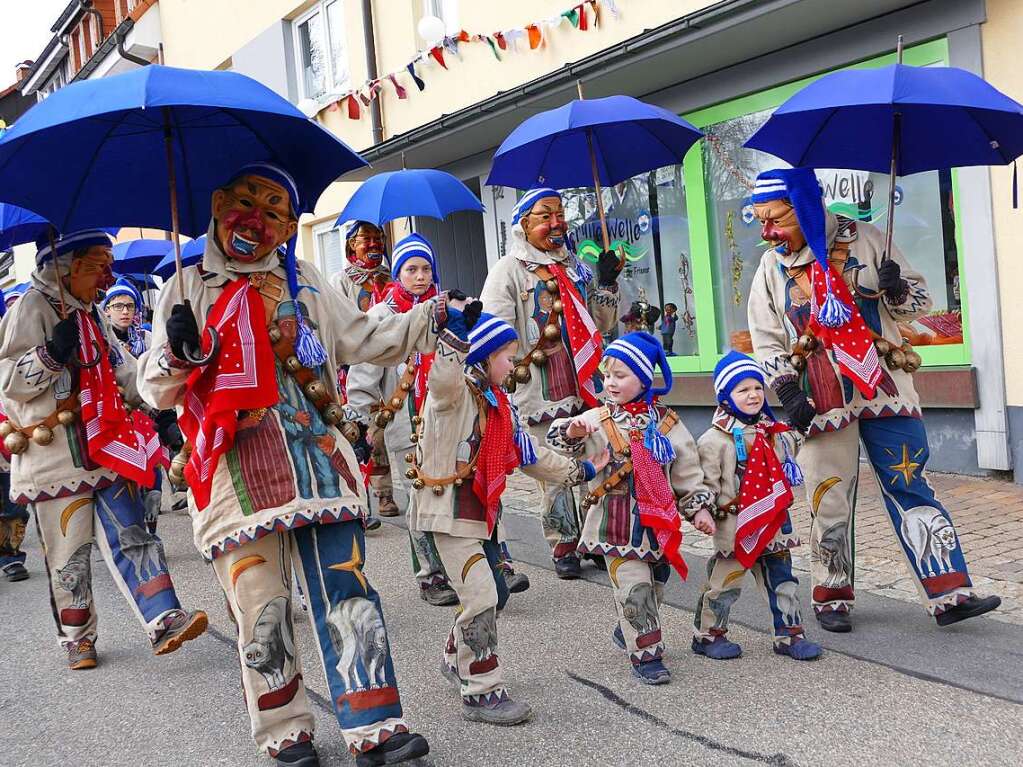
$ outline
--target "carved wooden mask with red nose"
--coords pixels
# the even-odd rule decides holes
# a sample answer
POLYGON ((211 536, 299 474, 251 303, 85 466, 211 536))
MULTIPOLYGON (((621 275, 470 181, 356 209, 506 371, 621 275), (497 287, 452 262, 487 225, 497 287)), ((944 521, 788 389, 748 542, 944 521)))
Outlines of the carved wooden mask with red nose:
POLYGON ((250 263, 264 259, 292 237, 297 230, 297 218, 293 213, 287 191, 278 183, 257 175, 243 175, 225 187, 214 191, 212 197, 212 211, 216 224, 215 230, 218 244, 229 259, 250 263))
POLYGON ((547 197, 537 200, 528 214, 522 217, 521 224, 527 240, 531 245, 539 250, 547 252, 561 249, 564 245, 567 231, 564 209, 561 199, 557 197, 547 197))
POLYGON ((789 201, 782 199, 754 204, 754 213, 761 224, 761 231, 763 239, 777 249, 781 246, 783 254, 798 253, 806 244, 806 239, 799 224, 794 208, 789 201))

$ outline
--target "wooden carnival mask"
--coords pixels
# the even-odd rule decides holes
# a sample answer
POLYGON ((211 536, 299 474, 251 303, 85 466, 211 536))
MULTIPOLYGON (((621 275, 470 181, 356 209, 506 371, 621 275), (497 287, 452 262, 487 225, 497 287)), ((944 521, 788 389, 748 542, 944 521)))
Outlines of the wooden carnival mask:
POLYGON ((346 258, 353 264, 370 270, 379 267, 383 261, 386 246, 384 233, 380 228, 368 223, 362 223, 355 234, 348 238, 346 242, 346 258))
POLYGON ((218 243, 227 257, 245 263, 252 263, 264 259, 293 236, 297 230, 297 218, 292 210, 288 194, 284 187, 272 180, 256 175, 243 175, 225 187, 212 192, 212 209, 218 243))
POLYGON ((783 255, 798 253, 806 244, 806 239, 800 226, 794 209, 790 202, 783 199, 754 204, 754 213, 761 224, 761 230, 762 238, 783 255))
POLYGON ((564 209, 561 199, 557 197, 545 197, 538 200, 533 206, 529 213, 522 217, 521 224, 527 240, 531 245, 539 250, 547 252, 561 249, 565 243, 565 236, 567 230, 564 209))
POLYGON ((86 305, 96 302, 99 291, 108 289, 114 282, 111 266, 113 261, 112 250, 109 246, 97 245, 84 249, 75 251, 66 278, 67 289, 74 297, 86 305))

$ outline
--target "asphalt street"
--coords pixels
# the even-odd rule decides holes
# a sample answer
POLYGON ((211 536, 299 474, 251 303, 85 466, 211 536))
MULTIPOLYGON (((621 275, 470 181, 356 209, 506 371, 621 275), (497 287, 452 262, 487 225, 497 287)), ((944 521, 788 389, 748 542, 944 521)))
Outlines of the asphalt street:
MULTIPOLYGON (((689 651, 692 611, 704 564, 690 557, 690 583, 671 585, 661 617, 673 683, 659 688, 644 687, 631 677, 626 659, 609 641, 615 613, 605 575, 587 566, 585 580, 566 584, 554 578, 536 517, 512 514, 506 519, 512 550, 533 583, 529 592, 514 596, 499 620, 501 658, 512 694, 532 704, 535 718, 523 727, 505 729, 463 722, 457 693, 439 676, 440 653, 453 616, 451 608, 430 607, 419 599, 411 573, 405 530, 393 523, 370 535, 366 573, 382 595, 396 669, 409 724, 429 738, 433 751, 419 765, 601 765, 637 763, 659 765, 997 765, 1023 763, 1023 627, 982 619, 939 630, 919 607, 878 597, 859 598, 853 634, 823 636, 810 619, 810 634, 829 650, 819 662, 801 664, 772 654, 767 611, 747 579, 747 591, 734 608, 731 637, 745 647, 742 659, 715 663, 689 651)), ((56 641, 38 543, 32 531, 27 542, 31 580, 16 584, 0 582, 0 717, 3 735, 0 762, 4 767, 239 765, 269 767, 273 762, 255 751, 242 702, 234 634, 213 576, 192 546, 188 517, 168 514, 159 525, 181 601, 210 612, 211 632, 172 655, 156 659, 100 560, 95 561, 93 584, 100 613, 99 669, 70 673, 56 641)), ((316 742, 325 765, 352 765, 332 715, 308 625, 297 620, 298 639, 319 723, 316 742)), ((808 602, 808 585, 801 584, 801 597, 808 602)))

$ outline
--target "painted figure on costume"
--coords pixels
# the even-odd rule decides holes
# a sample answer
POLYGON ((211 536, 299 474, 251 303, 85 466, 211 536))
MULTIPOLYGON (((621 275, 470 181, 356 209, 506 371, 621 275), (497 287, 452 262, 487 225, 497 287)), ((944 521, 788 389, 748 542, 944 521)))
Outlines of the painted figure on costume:
POLYGON ((929 445, 912 376, 921 359, 901 337, 898 325, 912 320, 928 310, 932 303, 925 280, 895 247, 885 255, 883 234, 870 224, 840 220, 825 209, 820 188, 812 169, 770 170, 759 176, 752 199, 764 239, 773 246, 763 255, 752 285, 747 313, 754 350, 793 424, 808 435, 800 457, 812 514, 813 606, 823 629, 849 632, 854 593, 851 540, 861 441, 873 468, 892 524, 925 607, 942 627, 986 612, 1000 605, 999 597, 978 597, 974 592, 964 556, 949 515, 924 477, 929 445), (930 518, 929 529, 942 532, 938 550, 929 547, 930 537, 917 533, 916 518, 930 518))
POLYGON ((429 748, 424 737, 410 733, 404 718, 377 594, 364 574, 367 501, 352 446, 339 429, 344 415, 335 392, 339 367, 365 361, 391 366, 414 352, 430 352, 445 318, 445 298, 429 299, 402 316, 369 317, 304 261, 300 268, 293 254, 298 215, 305 210, 293 178, 281 167, 259 162, 240 170, 212 195, 212 216, 202 261, 171 280, 155 312, 153 347, 140 360, 142 393, 153 407, 179 407, 179 423, 187 439, 185 468, 196 546, 210 560, 238 627, 244 696, 256 745, 283 765, 318 765, 312 742, 314 723, 290 624, 292 583, 295 577, 306 600, 336 715, 346 741, 359 766, 391 764, 425 755, 429 748), (211 361, 194 376, 196 351, 208 335, 205 327, 215 327, 220 338, 211 361), (357 642, 373 641, 373 651, 352 652, 352 631, 357 642), (180 279, 188 305, 176 304, 180 279))
POLYGON ((98 293, 111 286, 111 242, 107 233, 97 230, 69 233, 52 244, 47 236, 37 243, 36 267, 29 288, 0 323, 0 394, 8 419, 0 427, 11 458, 11 498, 34 509, 43 549, 59 639, 72 670, 96 667, 97 616, 91 593, 91 546, 95 541, 122 593, 129 596, 131 609, 147 631, 156 655, 169 653, 206 631, 206 613, 181 610, 158 538, 146 529, 143 491, 153 485, 159 450, 156 434, 128 413, 127 404, 138 405, 134 357, 121 351, 97 305, 98 293))
MULTIPOLYGON (((623 265, 613 252, 602 253, 597 264, 596 287, 591 286, 594 276, 587 266, 576 260, 564 246, 567 229, 561 196, 555 189, 535 188, 525 193, 514 208, 508 254, 490 269, 480 297, 488 311, 510 323, 521 338, 520 359, 511 376, 515 391, 515 402, 533 438, 544 440, 550 422, 557 418, 570 417, 596 405, 599 380, 597 368, 602 344, 601 334, 613 331, 618 321, 619 296, 616 281, 623 265)), ((562 487, 540 485, 544 496, 541 518, 545 536, 551 548, 558 578, 576 579, 581 574, 577 548, 580 529, 573 492, 562 487)))

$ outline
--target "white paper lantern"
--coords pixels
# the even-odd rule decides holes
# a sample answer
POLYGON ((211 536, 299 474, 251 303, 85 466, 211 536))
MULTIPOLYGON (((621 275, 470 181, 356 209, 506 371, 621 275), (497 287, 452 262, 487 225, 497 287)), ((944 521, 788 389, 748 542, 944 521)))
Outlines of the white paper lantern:
POLYGON ((420 19, 417 28, 418 34, 426 43, 436 43, 444 38, 446 30, 443 20, 435 16, 425 16, 420 19))

